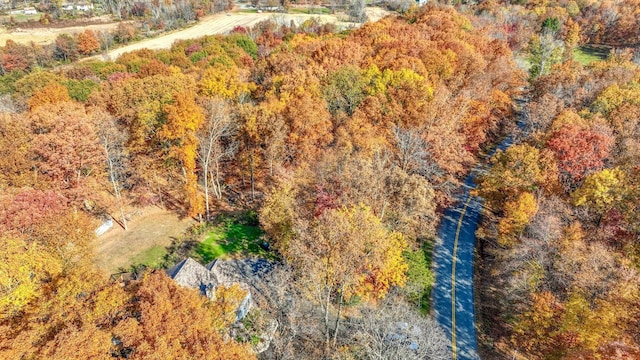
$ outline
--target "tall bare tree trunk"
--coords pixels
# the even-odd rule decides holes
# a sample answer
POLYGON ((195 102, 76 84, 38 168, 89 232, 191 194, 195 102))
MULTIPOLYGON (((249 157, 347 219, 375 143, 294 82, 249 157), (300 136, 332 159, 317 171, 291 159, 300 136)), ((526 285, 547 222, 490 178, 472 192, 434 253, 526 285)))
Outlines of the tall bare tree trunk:
POLYGON ((205 163, 203 166, 204 167, 203 171, 204 177, 205 199, 205 211, 206 221, 208 222, 210 219, 209 195, 208 172, 207 170, 208 166, 209 165, 205 163))
POLYGON ((344 296, 343 298, 344 292, 344 284, 343 284, 340 290, 340 296, 338 305, 338 309, 337 313, 334 327, 333 332, 333 341, 332 345, 334 349, 336 346, 339 323, 341 316, 341 312, 343 304, 344 296))
POLYGON ((250 159, 250 172, 251 192, 251 196, 253 202, 255 199, 255 192, 254 173, 254 167, 253 154, 251 154, 250 159))
POLYGON ((157 173, 154 169, 154 179, 156 183, 156 186, 159 197, 161 207, 164 209, 165 208, 163 202, 162 190, 161 190, 157 175, 157 173))
POLYGON ((215 183, 217 194, 216 193, 218 200, 222 199, 222 194, 220 180, 219 161, 216 161, 215 172, 215 183))

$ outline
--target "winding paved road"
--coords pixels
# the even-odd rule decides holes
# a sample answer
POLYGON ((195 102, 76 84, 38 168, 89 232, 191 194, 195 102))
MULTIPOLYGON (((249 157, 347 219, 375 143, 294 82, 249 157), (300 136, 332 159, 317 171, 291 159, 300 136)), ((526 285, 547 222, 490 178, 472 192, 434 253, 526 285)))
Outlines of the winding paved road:
MULTIPOLYGON (((473 263, 474 257, 475 235, 482 207, 482 199, 476 196, 472 196, 470 192, 475 186, 475 176, 484 168, 481 164, 473 169, 465 181, 462 192, 457 198, 453 206, 446 210, 438 231, 438 237, 434 253, 435 275, 436 279, 433 294, 433 306, 437 321, 451 339, 450 348, 453 360, 479 360, 476 337, 473 279, 474 268, 473 263)), ((499 149, 504 150, 513 143, 513 137, 509 136, 503 140, 489 156, 499 149)), ((522 127, 523 119, 521 118, 518 125, 522 127)))

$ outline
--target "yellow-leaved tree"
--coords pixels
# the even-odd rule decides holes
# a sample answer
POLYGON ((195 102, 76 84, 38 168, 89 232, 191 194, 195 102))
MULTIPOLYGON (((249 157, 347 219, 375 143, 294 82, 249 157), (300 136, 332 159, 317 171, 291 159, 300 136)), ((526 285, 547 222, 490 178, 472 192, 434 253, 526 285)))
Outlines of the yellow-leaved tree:
POLYGON ((537 204, 535 196, 528 192, 522 192, 515 201, 509 201, 505 203, 504 210, 504 216, 500 220, 498 224, 498 242, 503 246, 512 246, 524 229, 526 225, 530 222, 537 212, 537 204))
POLYGON ((191 92, 185 92, 183 93, 175 93, 173 97, 173 103, 164 106, 164 111, 166 114, 166 121, 160 130, 158 136, 167 143, 169 151, 169 156, 178 160, 182 166, 185 177, 185 192, 188 204, 188 208, 187 212, 188 216, 196 216, 202 214, 204 210, 204 205, 202 197, 197 188, 196 162, 198 146, 198 142, 196 134, 197 129, 201 126, 204 120, 204 116, 202 108, 195 103, 195 95, 191 92))
POLYGON ((295 224, 295 233, 287 247, 279 249, 287 259, 300 273, 308 293, 322 307, 324 320, 325 344, 327 349, 335 345, 344 304, 354 297, 372 299, 384 297, 391 286, 405 286, 407 266, 401 254, 407 247, 407 243, 402 234, 389 231, 368 207, 361 205, 336 209, 327 209, 310 223, 302 220, 295 224), (331 313, 336 320, 330 322, 331 313))
POLYGON ((573 201, 576 206, 586 206, 593 210, 598 214, 602 215, 623 198, 623 188, 625 175, 623 171, 618 168, 612 169, 606 169, 589 175, 581 186, 572 195, 573 201))

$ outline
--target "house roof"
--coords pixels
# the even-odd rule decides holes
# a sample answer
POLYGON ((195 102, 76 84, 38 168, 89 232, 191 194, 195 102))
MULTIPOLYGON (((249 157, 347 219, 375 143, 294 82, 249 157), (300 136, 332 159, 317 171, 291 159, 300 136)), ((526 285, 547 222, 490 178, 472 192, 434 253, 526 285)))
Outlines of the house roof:
POLYGON ((218 284, 214 275, 206 268, 191 258, 187 258, 166 271, 169 276, 180 285, 182 286, 199 289, 205 295, 211 297, 213 292, 218 284))
POLYGON ((237 259, 221 260, 215 261, 207 265, 207 266, 215 276, 219 283, 253 283, 258 281, 274 269, 274 263, 262 258, 245 258, 243 259, 237 259))

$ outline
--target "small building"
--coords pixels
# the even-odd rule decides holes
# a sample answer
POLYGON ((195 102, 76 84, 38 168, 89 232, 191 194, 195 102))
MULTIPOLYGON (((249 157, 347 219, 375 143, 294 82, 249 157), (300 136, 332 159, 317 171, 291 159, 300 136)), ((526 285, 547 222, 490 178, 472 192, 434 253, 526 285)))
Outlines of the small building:
POLYGON ((32 7, 29 7, 24 9, 24 14, 27 15, 37 15, 37 11, 36 9, 32 7))
POLYGON ((93 10, 93 4, 89 4, 85 3, 84 4, 80 4, 76 5, 76 10, 86 12, 93 10))
POLYGON ((245 317, 249 311, 252 305, 252 300, 250 288, 243 280, 245 276, 255 268, 255 264, 268 261, 261 259, 255 259, 215 260, 205 266, 202 265, 193 259, 189 257, 179 263, 166 271, 167 275, 183 287, 187 287, 200 290, 201 294, 213 300, 215 297, 216 290, 219 285, 229 286, 235 284, 239 285, 247 294, 236 311, 236 321, 245 317))

